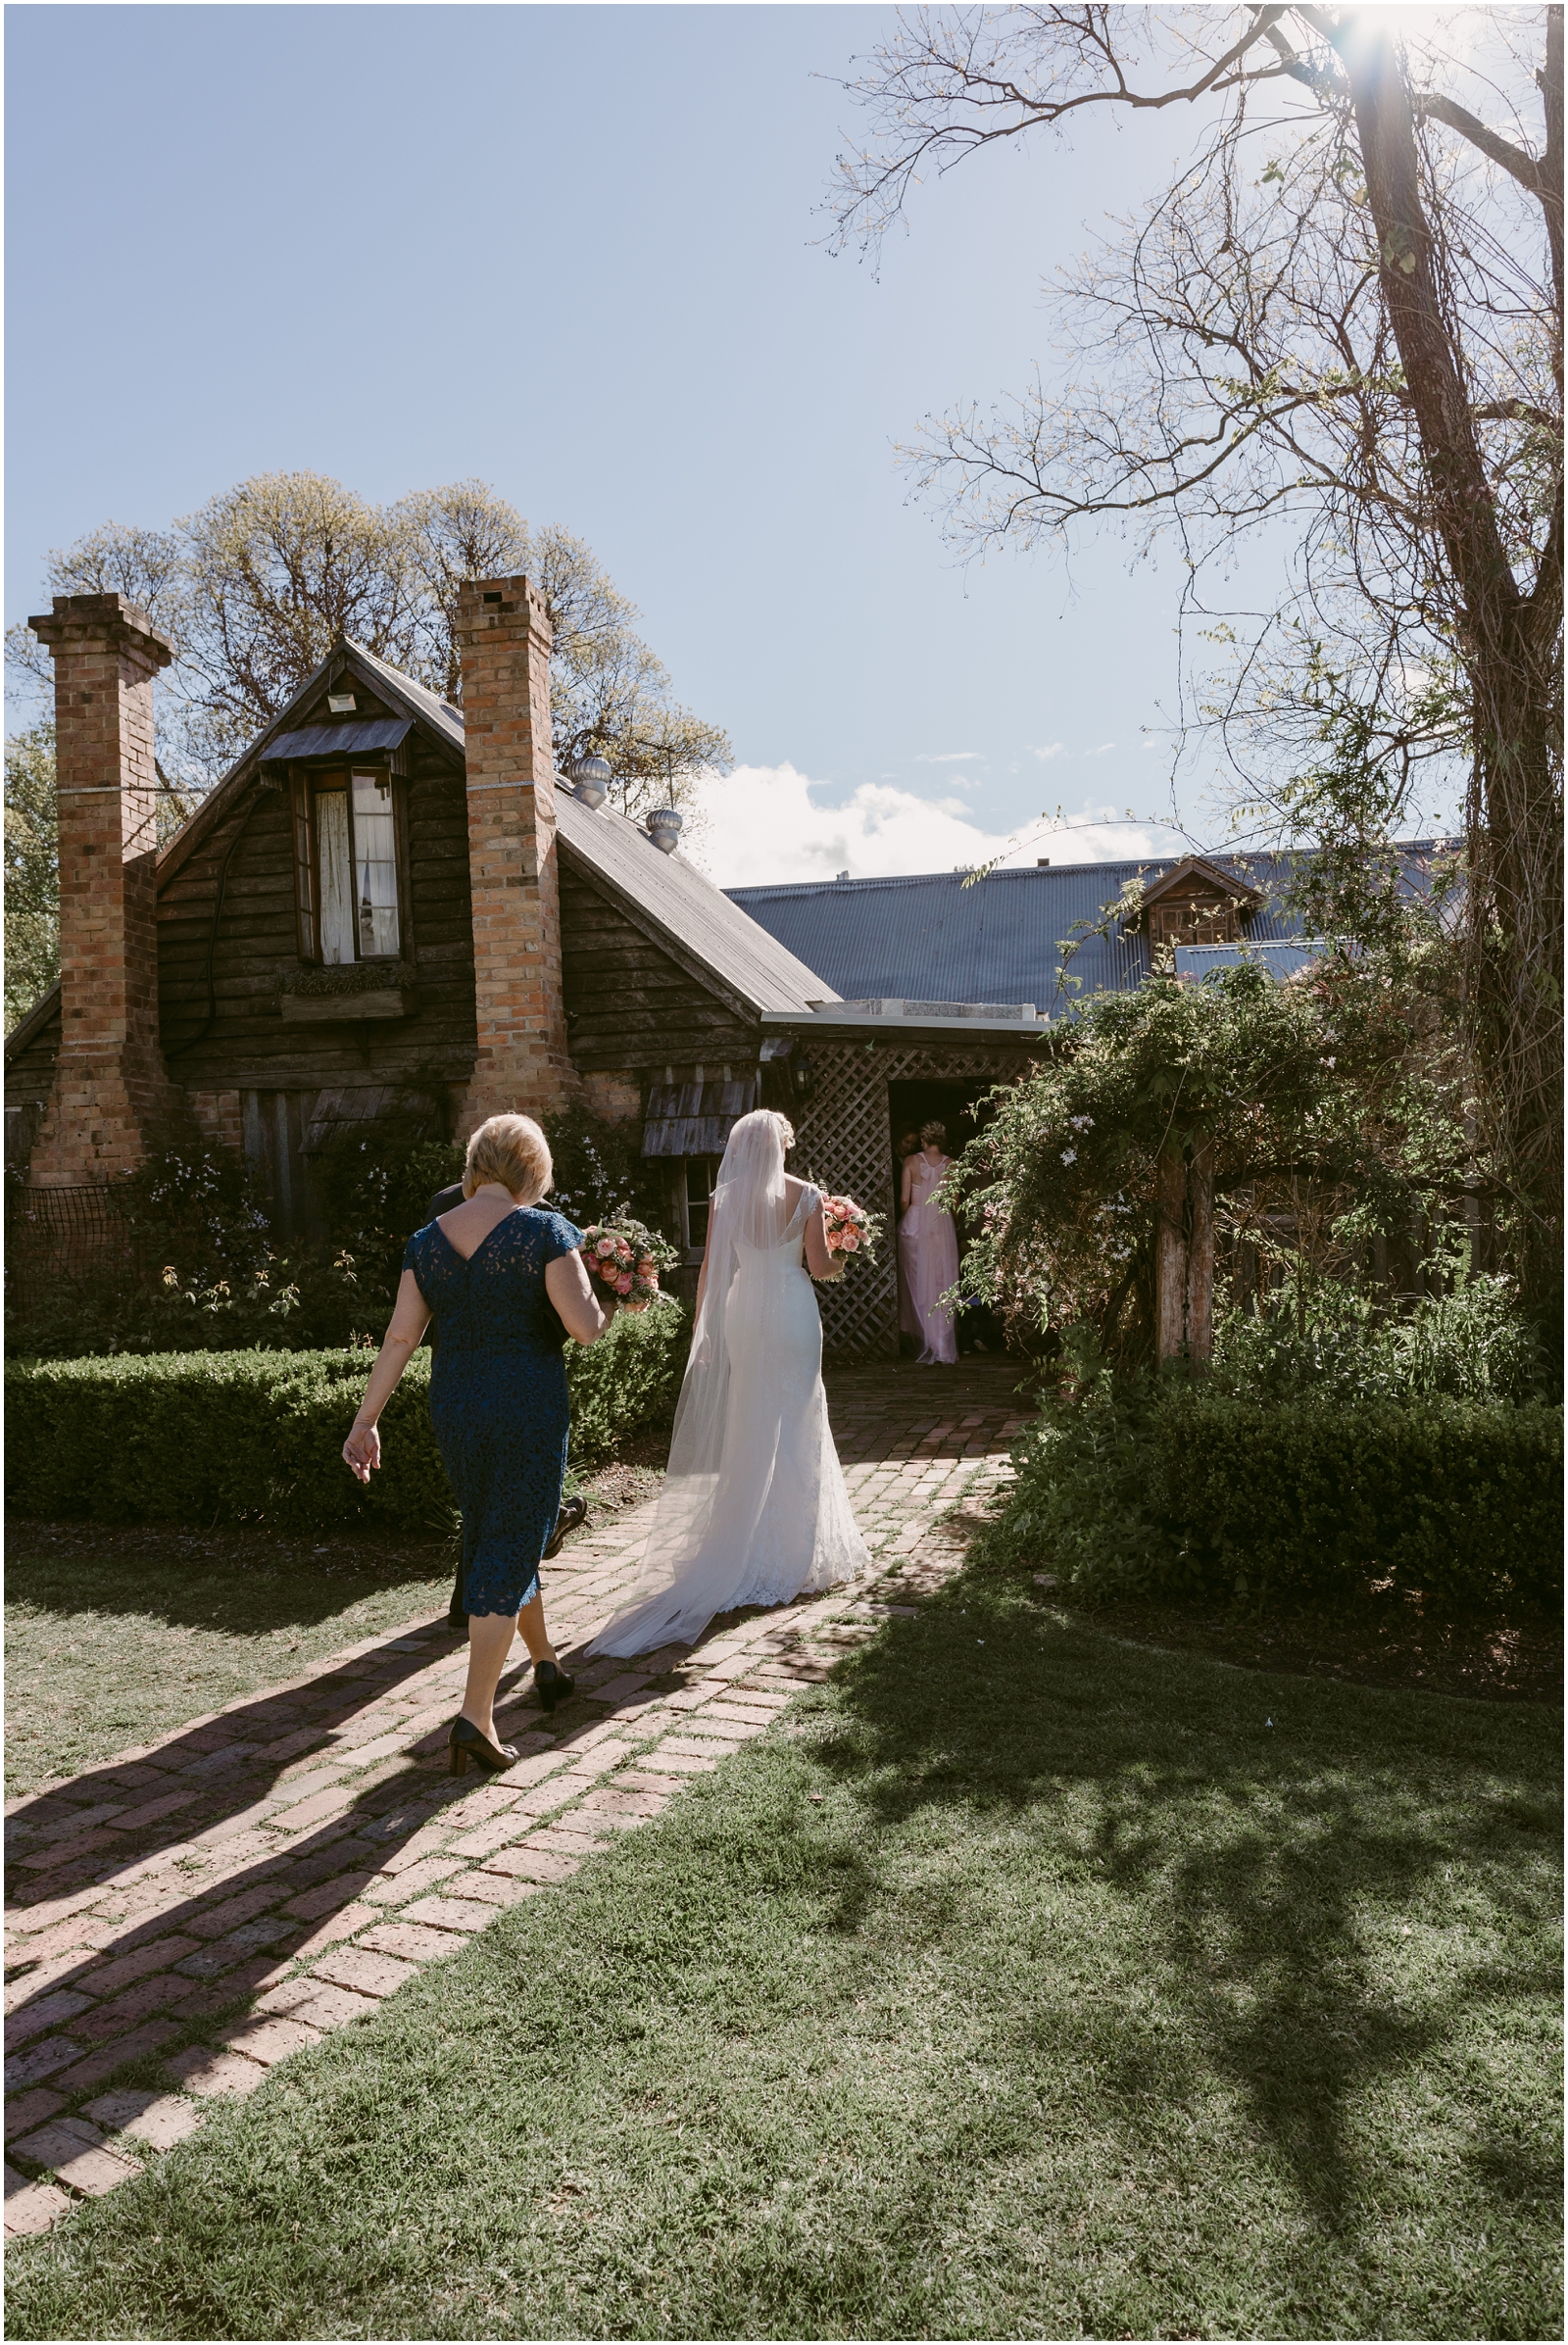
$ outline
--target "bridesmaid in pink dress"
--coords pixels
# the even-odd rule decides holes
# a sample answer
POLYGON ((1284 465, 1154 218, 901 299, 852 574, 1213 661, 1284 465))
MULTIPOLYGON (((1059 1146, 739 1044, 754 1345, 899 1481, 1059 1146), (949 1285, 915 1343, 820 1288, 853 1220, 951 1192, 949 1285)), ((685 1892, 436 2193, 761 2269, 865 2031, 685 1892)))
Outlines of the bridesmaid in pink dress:
POLYGON ((950 1164, 945 1152, 946 1131, 939 1121, 921 1127, 921 1149, 904 1161, 898 1245, 902 1288, 921 1347, 916 1364, 956 1364, 957 1352, 954 1310, 939 1300, 956 1282, 958 1270, 956 1233, 952 1215, 931 1201, 950 1164))

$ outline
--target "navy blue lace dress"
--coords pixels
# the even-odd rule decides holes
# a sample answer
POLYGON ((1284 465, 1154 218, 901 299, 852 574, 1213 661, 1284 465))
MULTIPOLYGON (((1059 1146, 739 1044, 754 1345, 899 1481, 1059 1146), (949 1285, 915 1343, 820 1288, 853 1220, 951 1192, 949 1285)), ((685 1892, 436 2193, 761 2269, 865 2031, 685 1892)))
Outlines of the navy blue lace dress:
POLYGON ((466 1609, 471 1614, 514 1614, 538 1593, 541 1552, 557 1521, 566 1457, 569 1411, 561 1324, 547 1298, 544 1274, 548 1263, 581 1245, 581 1233, 562 1215, 537 1208, 520 1208, 502 1218, 466 1262, 434 1221, 415 1234, 403 1256, 438 1325, 428 1399, 438 1446, 463 1516, 466 1609))

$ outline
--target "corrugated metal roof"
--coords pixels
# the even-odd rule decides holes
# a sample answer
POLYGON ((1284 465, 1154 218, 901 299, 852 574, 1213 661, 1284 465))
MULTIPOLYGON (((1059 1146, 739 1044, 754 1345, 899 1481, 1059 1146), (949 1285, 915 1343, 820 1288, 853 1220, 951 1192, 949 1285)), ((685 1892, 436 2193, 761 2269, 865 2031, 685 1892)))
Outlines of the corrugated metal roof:
MULTIPOLYGON (((556 802, 559 837, 565 851, 644 912, 756 1009, 773 1011, 803 1009, 808 999, 825 999, 833 987, 779 944, 766 926, 756 923, 678 853, 666 855, 655 847, 644 830, 607 805, 591 811, 567 785, 558 779, 556 802)), ((387 692, 420 714, 461 753, 466 748, 463 713, 356 645, 356 657, 384 683, 387 692)))
POLYGON ((396 750, 413 729, 413 717, 402 717, 315 724, 272 737, 265 750, 268 760, 280 760, 396 750))
POLYGON ((1325 950, 1322 940, 1302 940, 1287 943, 1248 943, 1174 948, 1174 966, 1177 977, 1202 979, 1220 969, 1250 962, 1260 964, 1269 975, 1281 981, 1312 963, 1325 950))
MULTIPOLYGON (((1132 879, 1151 881, 1179 867, 1185 857, 1001 870, 965 888, 962 873, 748 887, 728 891, 731 900, 848 1000, 899 996, 919 1000, 1035 1002, 1042 1013, 1059 1018, 1081 996, 1135 987, 1149 973, 1149 946, 1143 935, 1125 936, 1105 916, 1132 879)), ((1291 942, 1301 932, 1281 902, 1295 859, 1286 854, 1209 857, 1261 892, 1266 901, 1247 925, 1248 937, 1259 944, 1291 942)), ((1436 842, 1420 841, 1400 846, 1415 886, 1436 842)))
POLYGON ((558 784, 556 798, 559 838, 564 850, 615 893, 653 919, 676 943, 710 968, 745 1002, 762 1011, 804 1011, 808 1002, 837 998, 831 983, 780 942, 768 925, 758 922, 678 854, 663 855, 637 824, 606 806, 592 812, 567 786, 558 784))
POLYGON ((345 639, 357 660, 388 688, 390 696, 400 700, 416 713, 425 718, 453 747, 462 752, 465 747, 464 723, 461 712, 404 672, 398 670, 351 640, 345 639))

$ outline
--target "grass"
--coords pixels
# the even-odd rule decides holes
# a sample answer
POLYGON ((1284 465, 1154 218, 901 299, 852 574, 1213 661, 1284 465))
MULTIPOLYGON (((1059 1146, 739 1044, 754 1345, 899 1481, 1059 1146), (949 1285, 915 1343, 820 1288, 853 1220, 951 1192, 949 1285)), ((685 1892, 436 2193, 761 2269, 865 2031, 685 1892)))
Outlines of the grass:
POLYGON ((176 1730, 193 1718, 297 1675, 314 1661, 423 1612, 446 1611, 453 1562, 445 1545, 386 1551, 341 1539, 316 1552, 271 1542, 187 1539, 178 1534, 81 1534, 42 1553, 23 1524, 8 1561, 6 1621, 7 1795, 14 1797, 176 1730))
POLYGON ((1135 1647, 1045 1608, 1019 1584, 971 1572, 804 1697, 783 1722, 559 1890, 530 1899, 381 2010, 295 2059, 135 2181, 10 2254, 13 2338, 1208 2335, 1536 2337, 1559 2333, 1558 1719, 1550 1712, 1243 1673, 1197 1654, 1135 1647))
MULTIPOLYGON (((297 1676, 313 1662, 420 1615, 446 1614, 458 1551, 456 1541, 377 1542, 354 1536, 302 1540, 226 1531, 211 1535, 15 1522, 8 1564, 6 1613, 6 1793, 13 1798, 175 1731, 196 1717, 297 1676)), ((599 1521, 639 1503, 659 1488, 660 1437, 650 1434, 626 1445, 626 1455, 585 1479, 567 1471, 566 1494, 586 1490, 599 1521)))

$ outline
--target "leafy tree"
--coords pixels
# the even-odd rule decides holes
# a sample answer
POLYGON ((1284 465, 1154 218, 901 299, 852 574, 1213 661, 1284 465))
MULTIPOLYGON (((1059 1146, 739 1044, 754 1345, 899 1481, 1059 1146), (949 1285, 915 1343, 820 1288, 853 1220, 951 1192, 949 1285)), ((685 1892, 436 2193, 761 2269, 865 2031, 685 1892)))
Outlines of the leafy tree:
MULTIPOLYGON (((1287 599, 1261 625, 1235 633, 1232 678, 1197 711, 1276 780, 1315 764, 1319 810, 1332 793, 1322 742, 1358 709, 1370 727, 1353 785, 1373 766, 1404 785, 1426 757, 1457 757, 1467 769, 1464 1014, 1482 1079, 1477 1103, 1526 1232, 1525 1270, 1536 1292, 1552 1282, 1560 1215, 1563 955, 1561 713, 1562 539, 1562 10, 1417 12, 1307 5, 1155 9, 1050 5, 904 17, 853 88, 871 116, 870 139, 840 165, 839 234, 875 248, 916 183, 998 142, 1061 133, 1133 110, 1190 109, 1201 124, 1194 160, 1058 286, 1059 362, 990 415, 967 406, 931 424, 906 456, 961 544, 1070 547, 1085 528, 1174 534, 1188 566, 1190 611, 1204 611, 1204 582, 1252 532, 1294 521, 1297 542, 1287 599)), ((1287 790, 1274 810, 1293 828, 1307 811, 1287 790)), ((1408 798, 1395 788, 1384 812, 1396 821, 1408 798)))
MULTIPOLYGON (((160 748, 175 781, 198 797, 278 712, 342 634, 458 706, 462 676, 452 637, 459 586, 466 577, 526 572, 543 596, 555 633, 552 680, 555 754, 563 768, 593 753, 607 757, 624 810, 691 800, 697 774, 729 762, 728 737, 672 701, 667 671, 634 630, 637 613, 582 542, 554 525, 537 530, 484 483, 468 479, 378 508, 336 480, 307 471, 254 476, 162 532, 108 522, 48 560, 50 593, 121 592, 145 608, 175 644, 176 660, 160 683, 160 748)), ((25 628, 15 628, 9 646, 16 664, 41 684, 49 678, 49 656, 25 628)))
POLYGON ((996 1113, 962 1157, 953 1187, 981 1232, 964 1270, 1020 1329, 1086 1341, 1126 1365, 1171 1354, 1185 1340, 1200 1357, 1206 1352, 1215 1237, 1247 1244, 1301 1280, 1355 1279, 1366 1241, 1445 1221, 1463 1222, 1489 1185, 1471 1137, 1464 1056, 1452 1044, 1452 955, 1444 951, 1437 913, 1428 913, 1426 942, 1403 939, 1402 960, 1357 953, 1331 957, 1285 986, 1246 962, 1197 985, 1155 975, 1134 993, 1096 996, 1071 1022, 1056 1057, 1030 1078, 993 1095, 996 1113), (1162 1240, 1174 1241, 1188 1288, 1189 1316, 1161 1343, 1162 1240), (1167 1185, 1172 1166, 1180 1176, 1173 1205, 1167 1185), (1191 1269, 1207 1243, 1207 1268, 1191 1269))
POLYGON ((7 1033, 28 1012, 59 976, 59 901, 57 853, 55 741, 53 724, 39 724, 7 740, 5 747, 5 815, 4 997, 7 1033))

